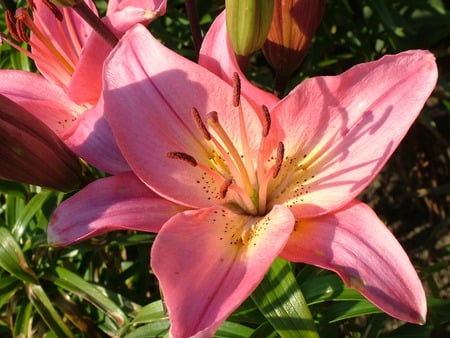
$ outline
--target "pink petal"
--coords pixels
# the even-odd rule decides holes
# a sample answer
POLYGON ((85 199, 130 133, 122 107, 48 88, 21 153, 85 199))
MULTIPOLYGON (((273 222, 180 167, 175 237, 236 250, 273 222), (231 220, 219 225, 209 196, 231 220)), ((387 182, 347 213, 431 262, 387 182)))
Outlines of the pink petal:
MULTIPOLYGON (((195 207, 207 207, 220 199, 219 191, 223 182, 214 180, 197 167, 193 167, 183 161, 167 158, 167 152, 184 152, 195 158, 199 162, 209 166, 211 154, 207 152, 206 140, 191 116, 191 108, 196 107, 205 122, 207 113, 213 110, 218 111, 220 121, 241 154, 242 152, 236 107, 232 106, 232 87, 202 67, 182 57, 163 46, 142 25, 137 25, 124 36, 105 64, 105 110, 121 151, 135 173, 154 190, 166 198, 185 205, 195 207)), ((255 157, 261 138, 261 125, 258 115, 243 98, 241 102, 245 113, 247 130, 250 137, 250 147, 255 157)))
POLYGON ((232 84, 233 73, 236 72, 239 74, 241 81, 242 94, 253 104, 257 106, 265 105, 270 108, 279 100, 277 97, 263 90, 257 88, 252 83, 248 81, 245 75, 240 69, 230 42, 228 38, 225 22, 225 12, 222 12, 214 21, 206 34, 200 50, 199 64, 219 76, 230 84, 232 84))
POLYGON ((98 34, 91 34, 84 47, 71 79, 68 89, 68 95, 73 101, 82 104, 95 105, 100 96, 102 88, 102 75, 103 65, 107 57, 112 50, 111 46, 104 41, 98 34))
POLYGON ((250 295, 259 283, 275 258, 283 248, 292 230, 294 220, 290 210, 281 206, 276 206, 269 214, 261 218, 251 217, 235 214, 228 210, 220 207, 184 212, 174 217, 163 226, 154 243, 151 256, 152 268, 159 280, 172 324, 171 333, 173 337, 189 337, 196 334, 200 337, 211 337, 220 325, 235 308, 250 295), (246 225, 254 227, 246 244, 241 241, 242 229, 246 225))
POLYGON ((425 51, 409 51, 394 55, 386 56, 377 61, 358 65, 338 76, 313 78, 302 83, 272 110, 273 127, 268 141, 275 143, 281 140, 285 146, 285 155, 302 165, 301 183, 305 193, 298 194, 300 183, 292 183, 285 192, 272 200, 274 204, 281 203, 295 204, 292 210, 299 217, 313 217, 341 207, 360 193, 381 169, 413 123, 436 84, 437 70, 433 55, 425 51))
POLYGON ((166 11, 167 4, 166 0, 116 0, 108 2, 107 17, 110 25, 118 31, 123 33, 137 23, 142 23, 143 25, 147 25, 158 17, 164 15, 166 11))
MULTIPOLYGON (((85 45, 78 62, 69 87, 69 95, 75 102, 95 104, 101 94, 102 86, 102 76, 103 64, 112 49, 98 34, 91 34, 85 45)), ((103 21, 117 37, 121 37, 126 30, 138 23, 147 24, 158 16, 164 14, 166 1, 134 0, 118 1, 109 2, 107 16, 102 19, 103 21)))
POLYGON ((415 270, 404 250, 392 234, 378 218, 370 207, 357 201, 353 201, 343 209, 335 213, 312 219, 297 220, 294 231, 281 256, 291 261, 311 264, 334 271, 350 286, 355 288, 368 299, 381 309, 392 316, 403 320, 415 323, 424 323, 426 314, 426 300, 424 290, 415 270))
POLYGON ((114 12, 118 12, 131 7, 145 9, 154 12, 160 16, 165 14, 167 5, 167 0, 110 0, 108 2, 107 13, 108 15, 114 12))
POLYGON ((131 230, 151 232, 158 232, 162 225, 171 217, 184 209, 159 197, 149 189, 132 173, 124 173, 95 181, 73 196, 62 203, 53 214, 48 227, 48 242, 54 245, 67 245, 107 232, 117 230, 131 230))
POLYGON ((97 105, 93 108, 84 112, 70 128, 60 135, 67 146, 79 156, 89 163, 97 168, 112 174, 131 170, 123 157, 119 149, 109 124, 104 116, 104 108, 103 101, 101 98, 97 105))
POLYGON ((50 82, 38 74, 23 71, 11 70, 0 70, 0 93, 6 96, 23 107, 46 124, 51 129, 57 133, 61 132, 71 124, 86 108, 75 104, 71 101, 60 87, 50 82))

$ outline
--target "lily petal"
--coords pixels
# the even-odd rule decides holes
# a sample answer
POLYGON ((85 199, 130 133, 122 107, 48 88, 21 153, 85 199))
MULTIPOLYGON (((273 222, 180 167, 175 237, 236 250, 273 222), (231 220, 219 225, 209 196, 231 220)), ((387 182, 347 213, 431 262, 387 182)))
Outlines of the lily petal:
POLYGON ((117 145, 111 128, 104 115, 104 109, 103 100, 101 97, 96 106, 93 108, 84 112, 74 123, 69 129, 60 134, 66 145, 79 156, 95 167, 106 172, 113 174, 130 170, 128 164, 122 155, 117 145))
POLYGON ((311 264, 334 271, 350 286, 355 288, 368 299, 381 309, 392 316, 412 323, 424 323, 426 314, 426 300, 424 290, 415 270, 404 250, 392 234, 378 218, 371 208, 365 204, 357 201, 353 201, 340 211, 313 219, 298 220, 291 237, 280 256, 291 261, 311 264))
POLYGON ((20 105, 46 124, 48 127, 58 134, 74 121, 78 115, 82 114, 85 108, 74 103, 69 99, 61 87, 52 83, 41 76, 30 72, 15 70, 2 70, 0 73, 0 93, 6 96, 13 101, 20 105))
POLYGON ((210 337, 233 310, 250 295, 262 279, 265 273, 284 246, 293 228, 294 220, 292 213, 284 206, 275 206, 272 211, 263 217, 257 218, 235 214, 225 208, 219 207, 184 212, 174 217, 164 225, 157 237, 152 248, 151 259, 153 269, 160 282, 171 321, 171 333, 173 337, 210 337), (251 226, 247 235, 242 235, 243 228, 251 226), (245 237, 247 242, 243 244, 241 236, 245 237))
POLYGON ((333 77, 320 77, 307 80, 295 89, 272 110, 273 126, 268 142, 277 142, 283 140, 285 147, 285 154, 301 165, 302 175, 301 180, 307 194, 297 195, 299 184, 292 184, 281 194, 273 200, 274 205, 283 201, 296 205, 291 210, 299 217, 314 217, 339 208, 357 196, 378 173, 398 145, 417 116, 435 86, 437 79, 437 70, 433 55, 426 51, 417 50, 386 56, 377 61, 357 65, 341 75, 333 77))
POLYGON ((242 94, 256 106, 266 105, 269 109, 280 100, 276 96, 258 88, 248 81, 244 73, 240 70, 230 41, 227 34, 225 19, 225 12, 222 12, 214 21, 206 34, 200 50, 199 60, 198 63, 231 84, 233 83, 233 73, 237 72, 241 80, 242 94))
POLYGON ((54 245, 67 245, 107 232, 117 230, 133 230, 151 232, 158 232, 161 227, 169 218, 185 209, 159 197, 150 190, 133 173, 123 173, 117 175, 97 180, 90 184, 78 193, 62 203, 53 214, 48 227, 48 242, 54 245))
MULTIPOLYGON (((206 122, 206 114, 214 110, 219 111, 219 120, 237 149, 239 154, 243 154, 237 109, 232 104, 233 89, 225 82, 204 68, 184 58, 163 46, 152 36, 144 26, 137 25, 126 33, 108 59, 105 65, 105 90, 104 95, 105 111, 123 155, 135 173, 157 193, 178 203, 193 207, 208 207, 220 199, 221 181, 212 179, 199 168, 193 168, 183 161, 169 158, 167 154, 171 152, 182 152, 195 157, 196 162, 209 164, 212 155, 207 150, 205 137, 199 129, 191 113, 193 107, 197 108, 202 118, 206 122)), ((249 135, 250 150, 255 158, 262 135, 262 128, 259 116, 243 97, 240 104, 245 112, 246 129, 249 135)))
MULTIPOLYGON (((112 49, 110 45, 103 40, 98 34, 91 34, 85 43, 70 84, 68 94, 75 102, 95 104, 101 94, 102 86, 102 77, 103 63, 112 49)), ((119 39, 127 29, 138 23, 147 24, 161 15, 165 14, 166 5, 166 1, 138 0, 129 0, 125 1, 118 1, 108 2, 107 16, 101 19, 119 39)))

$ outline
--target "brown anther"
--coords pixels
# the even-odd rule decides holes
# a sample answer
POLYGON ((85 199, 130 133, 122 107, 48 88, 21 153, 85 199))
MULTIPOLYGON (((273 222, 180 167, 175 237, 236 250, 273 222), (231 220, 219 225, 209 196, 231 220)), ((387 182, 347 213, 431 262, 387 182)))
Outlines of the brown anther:
POLYGON ((5 16, 5 20, 6 26, 10 33, 13 39, 14 39, 17 41, 21 41, 21 39, 16 30, 16 21, 11 11, 7 10, 6 9, 5 16))
POLYGON ((26 43, 30 42, 29 41, 29 38, 27 34, 26 27, 25 23, 24 22, 20 20, 16 20, 15 30, 18 37, 19 38, 18 41, 22 41, 26 43))
POLYGON ((228 189, 232 183, 232 180, 230 179, 226 179, 222 184, 220 188, 220 198, 223 199, 225 198, 227 193, 228 189))
POLYGON ((277 154, 275 166, 275 170, 273 174, 273 178, 276 178, 278 175, 281 169, 282 164, 284 157, 284 144, 281 142, 279 142, 277 150, 277 154))
POLYGON ((233 75, 233 105, 234 107, 238 107, 240 103, 241 87, 241 82, 239 76, 237 72, 234 72, 233 75))
POLYGON ((192 113, 193 118, 198 128, 202 133, 206 140, 211 140, 211 136, 202 119, 198 111, 194 106, 191 111, 192 113))
POLYGON ((182 152, 169 152, 165 155, 169 158, 172 159, 176 159, 184 161, 191 165, 191 166, 195 167, 197 166, 197 162, 193 156, 192 158, 192 156, 182 152))
POLYGON ((53 3, 49 0, 42 0, 43 4, 48 7, 59 21, 63 21, 63 15, 60 9, 53 3))
POLYGON ((268 108, 264 105, 262 105, 263 117, 263 129, 262 131, 263 137, 266 137, 268 134, 270 130, 271 124, 271 116, 268 108))

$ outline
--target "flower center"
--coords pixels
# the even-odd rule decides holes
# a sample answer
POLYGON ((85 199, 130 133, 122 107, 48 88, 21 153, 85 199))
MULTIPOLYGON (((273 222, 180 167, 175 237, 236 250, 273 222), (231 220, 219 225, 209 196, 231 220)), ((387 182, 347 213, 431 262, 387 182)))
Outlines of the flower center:
POLYGON ((282 166, 284 155, 284 144, 279 141, 275 156, 268 159, 263 139, 269 134, 271 123, 270 113, 266 106, 262 106, 262 134, 263 138, 255 156, 250 145, 248 131, 245 125, 244 114, 240 100, 240 80, 236 72, 233 78, 233 105, 238 111, 240 148, 235 145, 219 120, 219 114, 214 111, 207 114, 205 123, 196 108, 192 108, 192 116, 202 136, 209 144, 209 163, 201 163, 191 155, 181 152, 170 152, 166 154, 169 158, 181 160, 194 167, 199 167, 205 174, 210 176, 219 186, 219 198, 224 200, 224 203, 231 204, 239 207, 244 213, 252 215, 262 215, 266 213, 268 198, 268 188, 270 181, 277 177, 282 166))
MULTIPOLYGON (((78 53, 74 50, 72 59, 68 57, 68 53, 75 49, 81 49, 81 46, 76 46, 73 44, 79 40, 75 39, 70 39, 63 48, 63 52, 56 47, 51 36, 41 30, 35 23, 30 15, 30 11, 25 6, 17 9, 14 15, 9 11, 5 12, 5 19, 9 32, 14 39, 19 42, 25 42, 31 46, 32 52, 28 51, 12 41, 8 39, 5 35, 1 34, 1 40, 6 42, 19 51, 42 65, 49 65, 53 74, 60 74, 60 78, 70 77, 74 72, 75 64, 78 58, 78 53), (29 38, 26 32, 26 28, 36 36, 34 40, 29 38)), ((56 6, 49 2, 44 1, 44 4, 50 9, 57 19, 58 24, 63 20, 63 16, 61 12, 56 6)))

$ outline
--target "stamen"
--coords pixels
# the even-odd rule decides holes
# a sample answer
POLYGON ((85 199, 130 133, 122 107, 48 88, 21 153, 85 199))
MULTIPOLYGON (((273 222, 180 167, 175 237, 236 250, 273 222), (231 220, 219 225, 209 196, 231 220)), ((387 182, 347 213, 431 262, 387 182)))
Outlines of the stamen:
POLYGON ((168 152, 166 155, 168 158, 181 160, 184 161, 194 167, 198 166, 197 165, 197 162, 193 156, 192 158, 192 156, 182 152, 168 152))
POLYGON ((206 140, 211 140, 211 136, 208 130, 202 120, 200 115, 198 111, 194 106, 191 111, 192 113, 193 118, 198 128, 202 133, 206 140))
POLYGON ((39 29, 33 22, 27 9, 23 8, 18 8, 15 14, 15 18, 30 28, 30 29, 36 36, 45 46, 55 57, 67 71, 69 74, 73 74, 74 69, 61 54, 43 33, 39 29))
POLYGON ((5 16, 5 21, 7 28, 9 31, 12 37, 17 41, 22 41, 16 30, 16 21, 11 11, 7 10, 6 9, 5 16))
MULTIPOLYGON (((237 169, 237 173, 233 174, 236 179, 240 179, 243 186, 248 195, 250 196, 253 194, 253 190, 249 176, 245 166, 236 148, 226 132, 221 125, 218 118, 218 113, 214 111, 207 114, 207 123, 214 131, 223 143, 225 147, 228 151, 229 155, 225 152, 222 154, 225 158, 230 156, 231 163, 229 163, 230 170, 232 170, 234 164, 237 169)), ((219 150, 223 149, 220 144, 215 144, 218 146, 219 150)), ((214 138, 211 140, 216 141, 214 138)))
POLYGON ((26 43, 29 43, 29 38, 26 32, 24 23, 22 21, 18 20, 16 20, 15 30, 19 38, 19 41, 22 41, 26 43))
POLYGON ((262 130, 263 137, 267 137, 270 130, 271 124, 271 116, 268 108, 264 105, 262 105, 263 117, 263 132, 262 130))
POLYGON ((234 107, 238 107, 240 104, 241 86, 241 84, 239 76, 237 72, 234 72, 233 75, 233 105, 234 107))
MULTIPOLYGON (((278 175, 281 169, 284 157, 284 144, 279 141, 277 149, 277 155, 275 164, 268 170, 265 172, 261 169, 258 176, 259 180, 259 192, 258 190, 259 198, 259 203, 258 207, 260 213, 264 213, 266 208, 268 193, 268 186, 271 179, 275 179, 278 175)), ((260 162, 262 168, 264 163, 260 162)))
POLYGON ((226 179, 222 184, 220 188, 220 196, 223 200, 225 198, 227 193, 228 189, 232 183, 232 180, 230 179, 226 179))
POLYGON ((272 176, 274 178, 276 178, 278 175, 280 171, 284 157, 284 144, 281 142, 279 142, 277 150, 277 157, 276 159, 275 170, 272 176))

